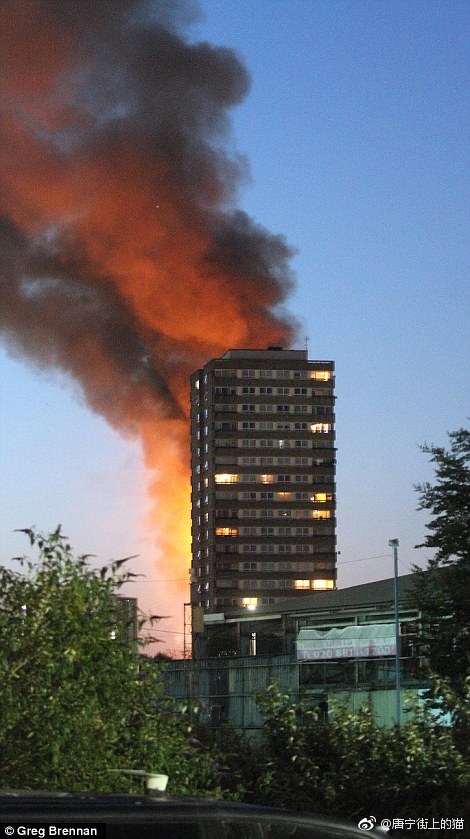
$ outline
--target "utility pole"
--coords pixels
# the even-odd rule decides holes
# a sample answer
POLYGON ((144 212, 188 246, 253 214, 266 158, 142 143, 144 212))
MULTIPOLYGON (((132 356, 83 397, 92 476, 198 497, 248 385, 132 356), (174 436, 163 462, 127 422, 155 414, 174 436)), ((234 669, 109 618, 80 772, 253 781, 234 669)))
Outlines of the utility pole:
POLYGON ((394 558, 394 608, 395 630, 395 690, 396 712, 396 724, 400 728, 401 720, 401 696, 400 673, 400 631, 399 616, 398 593, 398 553, 399 539, 390 539, 389 546, 393 548, 394 558))

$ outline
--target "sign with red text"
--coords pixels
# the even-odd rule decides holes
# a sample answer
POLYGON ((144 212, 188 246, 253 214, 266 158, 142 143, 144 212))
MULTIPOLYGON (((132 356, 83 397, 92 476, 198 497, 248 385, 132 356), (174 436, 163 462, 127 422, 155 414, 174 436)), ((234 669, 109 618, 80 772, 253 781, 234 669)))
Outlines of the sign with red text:
POLYGON ((371 624, 359 626, 355 625, 327 630, 319 630, 311 628, 304 628, 300 629, 297 641, 297 659, 306 661, 339 659, 346 658, 361 658, 394 656, 396 651, 395 624, 371 624))

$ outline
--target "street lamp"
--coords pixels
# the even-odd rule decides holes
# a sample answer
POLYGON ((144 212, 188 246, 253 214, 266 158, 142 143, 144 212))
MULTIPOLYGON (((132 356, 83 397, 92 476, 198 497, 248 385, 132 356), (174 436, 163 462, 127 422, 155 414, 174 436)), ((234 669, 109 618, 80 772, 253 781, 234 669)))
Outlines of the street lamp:
POLYGON ((400 683, 400 634, 399 617, 398 594, 398 553, 399 539, 390 539, 389 546, 393 548, 394 558, 394 607, 395 629, 395 689, 396 711, 396 723, 399 728, 400 725, 401 710, 400 683))

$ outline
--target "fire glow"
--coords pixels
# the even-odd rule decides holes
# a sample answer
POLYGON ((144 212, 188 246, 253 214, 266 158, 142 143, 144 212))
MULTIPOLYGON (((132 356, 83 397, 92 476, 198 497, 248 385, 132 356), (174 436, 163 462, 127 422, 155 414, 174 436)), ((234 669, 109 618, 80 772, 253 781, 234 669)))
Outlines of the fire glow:
POLYGON ((2 335, 12 351, 42 367, 60 369, 80 384, 86 403, 123 434, 140 440, 148 473, 154 533, 159 556, 159 577, 184 580, 154 592, 182 627, 182 601, 188 597, 187 571, 190 561, 188 402, 189 376, 199 365, 231 348, 289 344, 294 326, 278 312, 291 286, 290 250, 282 238, 267 232, 235 207, 236 191, 245 167, 223 151, 229 109, 242 100, 250 86, 246 70, 231 50, 190 42, 184 33, 194 4, 139 2, 135 0, 4 0, 2 7, 2 52, 0 152, 0 205, 2 308, 2 335))

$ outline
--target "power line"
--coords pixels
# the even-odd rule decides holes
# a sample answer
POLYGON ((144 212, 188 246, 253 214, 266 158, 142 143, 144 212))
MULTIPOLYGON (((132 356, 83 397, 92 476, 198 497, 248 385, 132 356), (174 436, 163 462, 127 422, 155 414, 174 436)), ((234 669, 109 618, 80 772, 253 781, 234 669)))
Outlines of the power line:
POLYGON ((355 563, 360 562, 368 561, 381 558, 390 558, 391 554, 383 554, 385 555, 380 555, 362 558, 358 559, 350 560, 340 560, 338 561, 338 565, 355 563))

